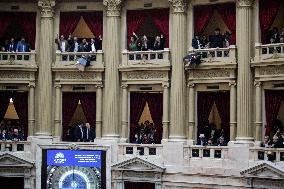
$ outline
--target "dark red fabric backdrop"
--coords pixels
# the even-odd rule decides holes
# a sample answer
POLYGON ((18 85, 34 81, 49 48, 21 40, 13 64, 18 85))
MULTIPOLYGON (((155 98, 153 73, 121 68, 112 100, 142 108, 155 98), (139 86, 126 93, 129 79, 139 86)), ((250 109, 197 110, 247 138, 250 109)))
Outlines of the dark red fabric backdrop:
POLYGON ((79 96, 84 114, 85 115, 88 122, 90 123, 91 127, 94 127, 95 129, 96 121, 96 93, 81 93, 79 96))
POLYGON ((203 33, 205 29, 213 15, 214 10, 212 5, 202 5, 198 6, 195 6, 194 9, 194 32, 199 35, 203 33))
POLYGON ((4 117, 10 102, 10 94, 6 92, 0 92, 0 105, 1 103, 0 110, 0 121, 2 121, 4 117))
POLYGON ((267 38, 268 31, 269 31, 278 13, 280 6, 281 1, 284 2, 281 0, 260 0, 259 3, 259 16, 261 31, 262 43, 268 43, 267 38))
POLYGON ((24 130, 25 137, 27 136, 28 132, 28 93, 26 92, 19 92, 15 93, 12 93, 13 102, 14 106, 19 118, 19 121, 24 130))
POLYGON ((66 37, 73 33, 76 28, 77 24, 78 24, 81 17, 82 16, 88 26, 94 35, 98 36, 103 34, 103 12, 101 11, 97 11, 93 12, 61 12, 60 15, 60 35, 64 35, 66 37))

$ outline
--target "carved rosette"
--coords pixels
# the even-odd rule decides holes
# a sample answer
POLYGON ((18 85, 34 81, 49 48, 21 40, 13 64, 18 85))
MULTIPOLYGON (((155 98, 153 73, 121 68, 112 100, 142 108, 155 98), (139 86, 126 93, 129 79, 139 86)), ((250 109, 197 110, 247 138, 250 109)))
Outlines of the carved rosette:
POLYGON ((253 6, 254 0, 237 0, 237 7, 242 7, 240 8, 245 7, 243 8, 247 7, 248 7, 248 8, 253 6))
POLYGON ((106 8, 107 12, 107 16, 120 16, 121 9, 123 0, 103 0, 103 3, 106 8))
POLYGON ((55 0, 39 0, 38 3, 38 5, 41 10, 41 17, 44 18, 53 18, 54 14, 55 0))
POLYGON ((187 9, 187 2, 189 1, 185 0, 169 0, 170 5, 173 11, 173 13, 185 13, 187 9))

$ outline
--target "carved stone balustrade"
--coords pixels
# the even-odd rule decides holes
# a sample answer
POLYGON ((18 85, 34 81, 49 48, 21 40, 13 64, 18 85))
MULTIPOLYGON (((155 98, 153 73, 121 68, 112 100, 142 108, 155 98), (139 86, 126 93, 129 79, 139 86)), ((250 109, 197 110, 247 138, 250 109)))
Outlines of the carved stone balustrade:
POLYGON ((166 66, 170 66, 170 59, 169 54, 170 52, 168 48, 165 48, 167 49, 156 51, 151 51, 153 50, 147 51, 130 51, 124 50, 122 53, 122 62, 120 66, 120 68, 131 67, 141 68, 142 67, 149 67, 166 66))
POLYGON ((36 52, 34 51, 30 51, 32 52, 0 52, 0 67, 3 68, 13 69, 16 68, 27 68, 36 69, 37 67, 36 60, 36 56, 35 58, 36 52))
POLYGON ((254 162, 257 161, 270 161, 278 164, 284 166, 284 148, 270 148, 256 147, 254 148, 250 148, 250 161, 254 162))

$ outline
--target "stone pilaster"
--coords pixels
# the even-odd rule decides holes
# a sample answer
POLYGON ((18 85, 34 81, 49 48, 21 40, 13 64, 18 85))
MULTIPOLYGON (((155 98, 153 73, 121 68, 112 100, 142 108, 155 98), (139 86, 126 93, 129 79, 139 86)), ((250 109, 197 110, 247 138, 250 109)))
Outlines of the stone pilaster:
POLYGON ((230 89, 230 141, 235 141, 236 137, 237 125, 237 91, 236 86, 237 88, 236 82, 231 82, 229 83, 230 89))
POLYGON ((162 121, 163 125, 163 131, 162 140, 168 140, 169 136, 169 122, 170 124, 169 117, 169 83, 163 83, 162 88, 163 86, 163 117, 162 121))
POLYGON ((252 74, 250 64, 251 59, 252 55, 251 51, 253 47, 252 36, 252 16, 253 10, 252 12, 252 7, 254 0, 237 0, 237 7, 238 11, 237 15, 238 21, 237 39, 238 53, 238 73, 237 102, 237 136, 236 140, 239 141, 246 142, 253 141, 252 132, 252 100, 252 74))
POLYGON ((128 139, 128 85, 124 84, 123 83, 121 87, 122 89, 122 102, 121 106, 122 108, 121 112, 122 116, 121 125, 121 140, 122 142, 126 142, 128 139))
POLYGON ((255 82, 255 140, 257 141, 261 141, 263 140, 262 131, 262 124, 263 126, 262 119, 262 91, 261 82, 255 82))
POLYGON ((61 112, 61 96, 62 98, 61 91, 61 85, 57 84, 54 86, 55 90, 55 106, 54 123, 54 136, 58 136, 56 137, 61 138, 62 134, 62 131, 61 116, 62 118, 61 114, 62 110, 61 112))
POLYGON ((103 122, 103 126, 102 130, 103 138, 108 139, 119 139, 119 133, 118 129, 119 123, 119 79, 118 65, 120 60, 120 21, 121 21, 120 17, 122 2, 122 0, 103 0, 103 4, 105 5, 106 9, 106 36, 104 37, 105 41, 105 76, 104 99, 103 122))
POLYGON ((170 132, 169 141, 186 141, 185 131, 184 127, 185 127, 185 73, 184 67, 183 58, 186 54, 186 18, 187 0, 169 0, 171 8, 172 20, 172 34, 171 45, 172 65, 171 88, 171 94, 170 111, 171 109, 170 116, 171 114, 170 121, 170 132))
POLYGON ((55 5, 55 0, 39 0, 38 3, 41 12, 40 33, 40 37, 38 59, 39 66, 38 77, 38 88, 41 90, 38 90, 38 125, 36 135, 41 136, 51 136, 52 118, 52 73, 51 69, 52 61, 53 50, 52 49, 54 41, 53 32, 53 22, 54 10, 53 9, 55 5))
POLYGON ((103 86, 101 85, 97 85, 96 88, 97 88, 96 93, 96 139, 100 139, 102 136, 102 109, 103 93, 103 86))
POLYGON ((190 83, 187 85, 188 89, 188 140, 191 141, 195 140, 195 113, 196 109, 195 98, 195 84, 191 83, 190 83))
POLYGON ((29 89, 29 98, 28 115, 28 136, 30 136, 34 135, 35 123, 35 83, 33 82, 28 85, 29 89))

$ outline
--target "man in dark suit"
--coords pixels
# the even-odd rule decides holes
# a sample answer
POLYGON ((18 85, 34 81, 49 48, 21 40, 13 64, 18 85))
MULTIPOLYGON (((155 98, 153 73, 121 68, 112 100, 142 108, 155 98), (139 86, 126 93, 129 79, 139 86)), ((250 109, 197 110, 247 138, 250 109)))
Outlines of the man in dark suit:
POLYGON ((21 41, 18 42, 16 50, 18 52, 28 52, 29 50, 29 45, 25 42, 25 38, 22 38, 21 41))
POLYGON ((84 137, 83 141, 86 142, 92 142, 94 140, 95 136, 95 132, 93 128, 91 127, 89 123, 86 123, 84 129, 84 137))
POLYGON ((57 39, 58 49, 62 52, 68 52, 69 50, 69 45, 67 40, 65 40, 64 35, 61 35, 60 38, 58 36, 57 39))
POLYGON ((84 40, 83 38, 82 42, 79 47, 79 52, 90 52, 90 46, 85 38, 84 40))
POLYGON ((198 35, 196 34, 195 34, 193 39, 192 40, 192 47, 195 49, 200 49, 201 47, 201 43, 198 35))
POLYGON ((84 138, 84 132, 83 123, 79 123, 75 128, 74 132, 74 136, 75 142, 83 142, 84 138))
POLYGON ((224 44, 223 46, 224 42, 224 38, 222 34, 221 36, 220 30, 218 27, 214 32, 215 34, 210 36, 209 38, 210 44, 210 48, 223 48, 224 44))
POLYGON ((102 40, 103 40, 101 35, 99 35, 97 39, 95 41, 96 46, 95 44, 96 50, 102 50, 102 40))
POLYGON ((7 51, 10 52, 15 52, 17 47, 17 46, 15 42, 14 38, 11 38, 10 43, 9 43, 7 51))
POLYGON ((166 41, 165 37, 162 33, 160 36, 160 49, 163 50, 164 50, 166 41))

